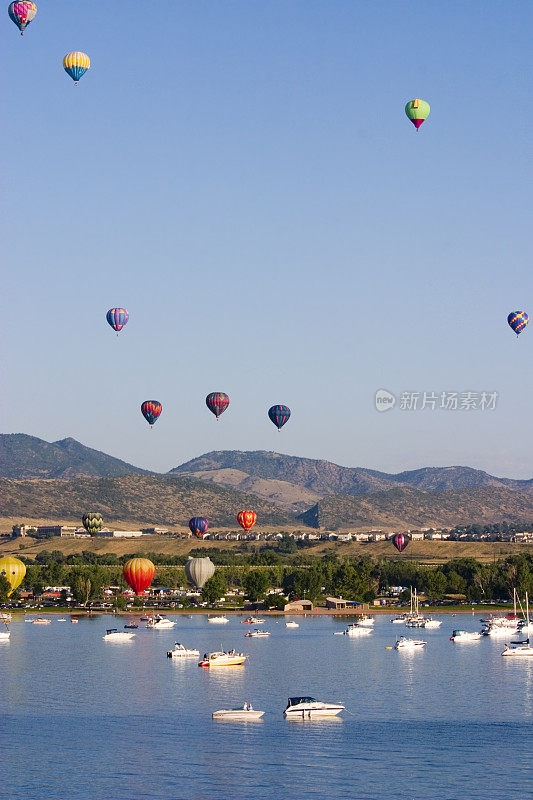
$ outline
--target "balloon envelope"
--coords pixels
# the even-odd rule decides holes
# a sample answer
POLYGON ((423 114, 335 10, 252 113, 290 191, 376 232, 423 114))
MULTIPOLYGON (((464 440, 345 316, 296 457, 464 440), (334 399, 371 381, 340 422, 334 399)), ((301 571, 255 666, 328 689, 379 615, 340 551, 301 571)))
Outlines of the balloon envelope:
POLYGON ((107 312, 106 317, 108 324, 118 333, 127 323, 129 318, 129 314, 127 310, 123 308, 112 308, 107 312))
POLYGON ((229 396, 222 392, 212 392, 206 396, 206 404, 210 411, 216 416, 217 420, 222 413, 226 410, 229 404, 229 396))
POLYGON ((124 578, 128 584, 134 591, 136 595, 143 593, 150 585, 153 579, 155 572, 155 566, 149 559, 143 558, 132 558, 125 563, 123 567, 123 574, 124 578))
POLYGON ((412 122, 418 130, 430 113, 430 105, 426 102, 420 99, 415 99, 408 102, 405 107, 405 112, 407 116, 412 122))
POLYGON ((290 417, 291 413, 290 409, 285 405, 273 405, 268 411, 268 415, 271 421, 277 426, 278 430, 287 422, 290 417))
POLYGON ((215 571, 215 566, 208 557, 200 558, 191 558, 190 556, 184 567, 186 576, 189 582, 195 585, 198 589, 202 588, 208 579, 212 577, 215 571))
POLYGON ((85 529, 92 535, 100 531, 103 525, 103 520, 102 515, 98 512, 88 512, 82 515, 82 522, 85 529))
POLYGON ((10 556, 11 557, 5 557, 0 559, 0 574, 5 576, 11 587, 11 591, 7 593, 9 597, 15 589, 20 585, 26 573, 26 567, 24 563, 18 559, 10 556))
POLYGON ((25 29, 35 17, 37 12, 37 7, 35 3, 28 0, 16 0, 15 2, 11 2, 8 8, 8 13, 10 18, 17 26, 23 35, 25 29))
POLYGON ((257 516, 255 512, 250 510, 245 510, 240 512, 237 516, 237 520, 239 524, 245 531, 249 531, 255 524, 257 520, 257 516))
POLYGON ((192 533, 199 538, 203 538, 203 536, 206 532, 208 528, 209 522, 208 518, 202 517, 193 517, 189 522, 189 527, 192 533))
POLYGON ((68 75, 73 79, 76 84, 89 68, 90 66, 90 60, 86 53, 78 51, 74 51, 65 55, 63 62, 63 66, 68 75))
POLYGON ((141 411, 148 423, 152 426, 161 414, 162 410, 162 406, 159 401, 149 400, 151 401, 146 401, 141 404, 141 411))
POLYGON ((528 314, 524 311, 514 311, 509 314, 507 320, 509 325, 515 333, 519 336, 524 329, 528 323, 529 319, 528 314))
POLYGON ((400 553, 406 548, 409 542, 409 538, 405 534, 399 533, 392 537, 392 543, 400 553))

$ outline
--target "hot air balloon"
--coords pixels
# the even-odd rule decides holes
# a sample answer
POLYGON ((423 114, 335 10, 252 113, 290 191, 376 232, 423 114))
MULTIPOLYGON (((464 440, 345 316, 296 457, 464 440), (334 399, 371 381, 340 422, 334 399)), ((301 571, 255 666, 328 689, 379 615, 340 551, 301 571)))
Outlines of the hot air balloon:
POLYGON ((159 401, 149 400, 151 401, 146 401, 141 404, 141 411, 143 415, 152 428, 155 422, 159 417, 162 411, 162 406, 159 401))
POLYGON ((409 542, 409 538, 405 534, 399 533, 393 536, 391 540, 396 549, 401 553, 407 546, 409 542))
POLYGON ((103 525, 103 520, 102 515, 98 512, 88 512, 82 515, 82 522, 84 527, 89 534, 93 535, 100 531, 103 525))
POLYGON ((208 518, 202 517, 193 517, 189 522, 189 527, 192 533, 198 538, 202 539, 208 528, 209 522, 208 518))
POLYGON ((132 558, 125 563, 123 567, 123 576, 127 583, 134 591, 136 595, 142 594, 150 585, 153 579, 155 572, 155 566, 149 559, 143 558, 132 558))
POLYGON ((9 16, 19 29, 22 36, 25 29, 35 17, 37 12, 37 7, 35 3, 28 0, 16 0, 15 2, 11 2, 8 8, 8 12, 9 16))
POLYGON ((107 312, 106 317, 108 324, 118 333, 127 323, 129 318, 129 314, 127 310, 123 308, 112 308, 107 312))
POLYGON ((284 405, 273 405, 268 411, 268 415, 270 419, 277 427, 279 431, 284 424, 289 420, 291 413, 290 409, 284 405))
POLYGON ((408 102, 405 107, 405 113, 415 126, 418 131, 423 122, 428 116, 430 112, 430 105, 426 102, 420 99, 415 99, 408 102))
POLYGON ((199 589, 203 587, 207 580, 212 577, 215 571, 215 566, 208 557, 200 558, 195 558, 189 557, 184 567, 187 580, 199 589))
POLYGON ((63 66, 68 75, 73 79, 76 85, 80 79, 90 67, 90 59, 84 52, 74 51, 65 55, 63 62, 63 66))
POLYGON ((24 563, 17 558, 8 556, 0 559, 0 575, 5 576, 11 587, 11 591, 7 593, 9 597, 15 589, 20 585, 26 573, 26 567, 24 563))
POLYGON ((257 520, 257 516, 255 512, 250 510, 245 510, 238 513, 237 518, 239 524, 245 531, 249 531, 255 524, 257 520))
POLYGON ((514 311, 509 314, 507 320, 509 325, 518 337, 525 328, 528 323, 529 319, 528 314, 524 311, 514 311))
POLYGON ((216 416, 217 422, 219 417, 227 408, 230 402, 228 395, 222 392, 211 392, 206 398, 206 404, 209 409, 216 416))

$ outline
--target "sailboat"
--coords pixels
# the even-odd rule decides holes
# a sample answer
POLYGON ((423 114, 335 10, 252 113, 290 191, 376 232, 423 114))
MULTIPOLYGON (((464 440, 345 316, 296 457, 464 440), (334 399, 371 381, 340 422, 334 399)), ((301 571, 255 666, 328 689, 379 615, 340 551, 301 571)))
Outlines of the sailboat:
MULTIPOLYGON (((533 647, 530 643, 529 636, 526 640, 508 645, 506 645, 504 650, 501 655, 508 657, 533 657, 533 647)), ((526 620, 529 621, 528 594, 526 591, 526 620)))
POLYGON ((405 625, 412 628, 424 628, 425 618, 419 614, 419 600, 416 587, 413 592, 411 588, 411 593, 410 612, 406 620, 405 625))

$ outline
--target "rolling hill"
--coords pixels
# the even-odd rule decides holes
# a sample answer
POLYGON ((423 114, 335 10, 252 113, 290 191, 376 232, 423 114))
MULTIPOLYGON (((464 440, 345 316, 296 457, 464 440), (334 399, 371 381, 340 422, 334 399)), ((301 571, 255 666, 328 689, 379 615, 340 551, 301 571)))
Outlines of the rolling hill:
POLYGON ((134 473, 147 475, 146 471, 94 449, 85 446, 70 437, 50 443, 36 437, 23 434, 0 434, 0 477, 18 479, 35 478, 59 478, 68 479, 81 476, 112 477, 134 473))
POLYGON ((393 489, 362 496, 334 495, 323 498, 299 518, 303 523, 310 526, 332 530, 368 526, 374 529, 391 529, 421 527, 451 527, 461 524, 508 522, 519 522, 533 519, 533 493, 517 492, 507 488, 474 488, 426 492, 408 487, 398 487, 393 489))
POLYGON ((81 520, 81 515, 88 510, 100 510, 106 523, 117 522, 136 525, 147 523, 166 525, 186 525, 192 515, 205 515, 210 519, 212 528, 219 526, 231 526, 237 528, 236 515, 240 509, 254 508, 261 523, 267 525, 295 524, 295 518, 278 508, 256 497, 222 487, 212 486, 190 478, 176 476, 128 475, 114 478, 79 478, 72 480, 24 480, 0 479, 0 515, 8 517, 81 520))

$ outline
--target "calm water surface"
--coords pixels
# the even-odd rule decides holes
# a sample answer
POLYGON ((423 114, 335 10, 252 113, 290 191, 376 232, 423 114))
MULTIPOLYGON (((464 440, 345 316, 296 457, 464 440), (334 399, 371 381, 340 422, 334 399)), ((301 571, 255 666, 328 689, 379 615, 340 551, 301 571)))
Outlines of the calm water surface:
POLYGON ((120 623, 107 615, 65 623, 37 626, 14 620, 10 643, 0 643, 0 664, 3 762, 0 797, 12 800, 204 800, 312 800, 316 798, 379 800, 519 800, 532 796, 533 692, 533 660, 501 659, 504 639, 455 644, 448 640, 453 628, 480 629, 479 615, 444 616, 441 630, 407 631, 407 635, 427 640, 427 648, 412 654, 384 649, 407 630, 389 623, 389 617, 377 617, 373 635, 359 639, 332 635, 347 624, 329 617, 301 619, 299 629, 286 629, 283 621, 268 619, 263 627, 273 633, 269 639, 244 639, 247 628, 234 616, 224 627, 207 623, 206 616, 178 617, 174 630, 156 631, 139 628, 132 642, 114 643, 101 640, 106 628, 120 623), (250 655, 245 667, 208 670, 197 668, 197 659, 167 659, 166 652, 176 640, 203 651, 234 647, 250 655), (288 696, 301 694, 346 703, 344 716, 328 721, 286 721, 282 714, 288 696), (267 712, 261 722, 233 723, 212 721, 213 710, 242 704, 246 699, 267 712))

